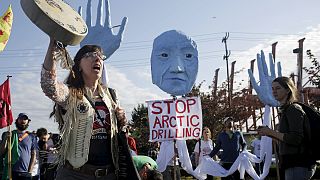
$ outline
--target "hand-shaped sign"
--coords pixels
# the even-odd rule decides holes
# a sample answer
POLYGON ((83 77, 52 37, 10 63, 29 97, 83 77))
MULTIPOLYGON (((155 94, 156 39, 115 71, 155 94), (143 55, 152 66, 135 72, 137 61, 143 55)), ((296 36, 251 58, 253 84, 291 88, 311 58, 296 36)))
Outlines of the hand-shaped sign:
POLYGON ((190 92, 195 82, 198 70, 198 54, 197 47, 196 43, 192 39, 181 32, 175 30, 171 30, 163 33, 156 38, 153 43, 153 48, 151 58, 151 62, 152 82, 158 86, 159 88, 173 96, 184 95, 190 92))
MULTIPOLYGON (((251 70, 252 69, 248 69, 248 71, 251 83, 257 94, 262 103, 266 105, 274 106, 279 106, 279 102, 273 97, 272 92, 272 81, 276 78, 275 71, 275 66, 273 58, 271 52, 269 55, 269 59, 270 71, 271 75, 268 74, 268 68, 265 60, 265 56, 263 51, 261 51, 261 55, 257 53, 257 62, 259 74, 260 86, 258 84, 255 79, 251 70)), ((281 66, 279 61, 278 66, 278 76, 282 76, 281 73, 281 66)))
MULTIPOLYGON (((80 44, 82 48, 85 44, 95 44, 101 46, 103 50, 108 59, 120 46, 122 40, 123 34, 127 21, 127 17, 123 17, 118 34, 114 35, 112 29, 110 17, 110 14, 109 1, 107 0, 99 0, 98 8, 97 9, 97 16, 96 25, 92 26, 91 19, 91 1, 93 0, 88 0, 86 12, 86 23, 88 27, 88 34, 80 44), (104 11, 104 8, 102 8, 103 1, 105 2, 105 8, 106 12, 104 24, 103 24, 102 20, 102 16, 104 11)), ((80 7, 79 9, 79 13, 82 17, 82 7, 80 7)))
MULTIPOLYGON (((111 23, 109 1, 107 0, 99 0, 99 3, 97 9, 97 16, 96 25, 92 27, 91 16, 91 0, 88 0, 86 12, 86 23, 88 27, 88 34, 80 44, 81 47, 87 44, 95 44, 101 46, 107 58, 109 58, 120 46, 122 40, 123 34, 127 21, 127 17, 124 17, 120 26, 120 28, 117 35, 114 35, 112 29, 111 23), (105 21, 103 25, 102 19, 104 8, 102 8, 103 1, 105 1, 105 8, 106 10, 105 21)), ((106 66, 104 63, 103 66, 102 82, 106 85, 108 84, 108 80, 107 75, 106 66)), ((80 7, 79 9, 79 13, 82 17, 82 7, 80 7)))

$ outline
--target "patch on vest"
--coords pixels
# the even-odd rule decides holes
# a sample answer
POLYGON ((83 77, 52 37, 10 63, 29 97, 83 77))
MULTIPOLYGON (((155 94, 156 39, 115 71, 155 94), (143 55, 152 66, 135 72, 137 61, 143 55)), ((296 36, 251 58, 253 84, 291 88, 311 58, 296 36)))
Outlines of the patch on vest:
POLYGON ((86 113, 88 111, 89 107, 86 103, 81 102, 81 103, 78 104, 77 107, 78 112, 82 113, 86 113))

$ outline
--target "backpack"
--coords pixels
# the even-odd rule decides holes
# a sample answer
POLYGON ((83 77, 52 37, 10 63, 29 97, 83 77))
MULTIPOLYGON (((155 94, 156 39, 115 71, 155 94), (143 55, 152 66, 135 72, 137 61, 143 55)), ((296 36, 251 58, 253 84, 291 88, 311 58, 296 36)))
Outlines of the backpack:
POLYGON ((314 160, 320 160, 320 147, 319 143, 317 143, 320 139, 320 112, 312 107, 309 106, 305 104, 298 102, 294 102, 297 104, 301 106, 307 117, 310 125, 310 134, 311 136, 308 144, 311 151, 311 155, 314 160))
MULTIPOLYGON (((190 157, 191 163, 194 169, 197 167, 196 159, 195 155, 196 157, 195 152, 192 152, 191 156, 190 157)), ((199 142, 199 157, 200 159, 201 147, 201 139, 197 142, 199 142)))

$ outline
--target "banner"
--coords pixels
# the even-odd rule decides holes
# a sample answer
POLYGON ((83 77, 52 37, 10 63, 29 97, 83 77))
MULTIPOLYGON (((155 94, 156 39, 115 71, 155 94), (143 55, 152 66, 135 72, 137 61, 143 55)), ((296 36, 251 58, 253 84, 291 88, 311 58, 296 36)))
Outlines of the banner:
POLYGON ((0 87, 0 128, 3 128, 7 126, 12 124, 13 120, 12 112, 11 107, 11 99, 9 81, 9 77, 0 87))
POLYGON ((10 5, 5 13, 0 18, 0 52, 3 51, 6 45, 10 35, 12 26, 13 17, 13 13, 10 5))
POLYGON ((197 139, 201 137, 202 125, 202 113, 201 102, 200 97, 185 97, 174 100, 172 99, 165 100, 147 101, 148 109, 148 113, 150 133, 149 139, 151 142, 158 141, 178 139, 181 140, 193 139, 197 139))

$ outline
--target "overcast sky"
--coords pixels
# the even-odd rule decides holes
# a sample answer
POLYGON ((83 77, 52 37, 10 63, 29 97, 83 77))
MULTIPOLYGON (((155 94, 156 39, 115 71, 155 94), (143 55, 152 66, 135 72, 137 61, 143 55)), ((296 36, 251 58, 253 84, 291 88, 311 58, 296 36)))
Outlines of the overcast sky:
MULTIPOLYGON (((199 71, 197 79, 197 83, 204 81, 203 90, 207 90, 212 81, 215 69, 220 68, 219 79, 220 83, 226 79, 226 63, 222 58, 225 52, 221 39, 225 36, 225 32, 230 32, 230 36, 227 42, 231 55, 228 62, 236 61, 235 71, 245 70, 236 77, 236 83, 244 87, 248 85, 248 77, 246 69, 250 67, 250 61, 256 58, 256 54, 262 49, 266 52, 271 52, 271 44, 277 41, 277 60, 283 63, 283 76, 296 71, 296 55, 291 51, 298 47, 298 40, 305 37, 304 52, 309 49, 318 57, 320 53, 320 15, 318 9, 320 5, 320 1, 316 0, 303 1, 295 0, 272 0, 264 1, 246 0, 236 1, 226 0, 222 1, 210 0, 137 0, 133 1, 125 0, 110 0, 112 25, 118 25, 124 16, 129 17, 122 45, 114 55, 106 62, 110 80, 110 85, 117 90, 123 107, 127 110, 129 120, 131 111, 138 103, 143 103, 147 100, 170 98, 151 82, 150 67, 150 58, 153 39, 165 31, 173 29, 180 30, 193 38, 198 43, 199 57, 199 71)), ((35 130, 40 127, 46 127, 49 131, 56 132, 56 124, 48 116, 52 109, 52 103, 42 92, 40 85, 40 72, 49 39, 47 35, 37 28, 26 16, 22 10, 18 0, 0 0, 0 14, 4 13, 10 3, 12 5, 14 19, 11 37, 5 50, 0 53, 0 83, 4 82, 7 75, 12 75, 11 84, 12 106, 14 117, 20 112, 25 112, 29 114, 31 119, 30 130, 35 130)), ((80 5, 86 7, 86 0, 79 0, 75 1, 65 0, 76 10, 80 5)), ((79 46, 67 47, 72 56, 78 50, 79 46)), ((59 70, 59 79, 64 80, 67 72, 59 70)), ((97 0, 93 0, 93 14, 96 13, 97 0)), ((304 53, 305 65, 309 62, 304 53)))

